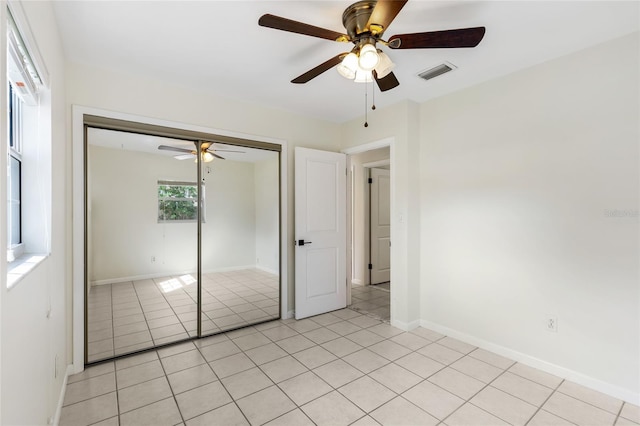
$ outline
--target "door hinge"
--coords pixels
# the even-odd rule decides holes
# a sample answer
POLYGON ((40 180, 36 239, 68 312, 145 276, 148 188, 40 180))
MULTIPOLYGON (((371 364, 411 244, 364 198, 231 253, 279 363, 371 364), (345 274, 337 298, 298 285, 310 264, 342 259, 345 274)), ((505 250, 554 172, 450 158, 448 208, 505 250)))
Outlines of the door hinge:
POLYGON ((372 266, 373 266, 370 262, 368 265, 368 269, 371 270, 372 270, 372 266))
POLYGON ((368 178, 368 183, 371 184, 373 183, 373 179, 372 178, 368 178))

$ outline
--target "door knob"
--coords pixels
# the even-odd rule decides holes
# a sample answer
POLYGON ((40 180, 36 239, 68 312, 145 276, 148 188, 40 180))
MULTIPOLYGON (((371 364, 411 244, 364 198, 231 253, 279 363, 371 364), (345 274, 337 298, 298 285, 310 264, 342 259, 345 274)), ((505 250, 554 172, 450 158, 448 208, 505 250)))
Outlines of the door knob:
POLYGON ((298 244, 299 246, 303 246, 307 244, 311 244, 313 242, 307 241, 306 240, 306 243, 304 239, 300 239, 299 241, 298 239, 298 244))

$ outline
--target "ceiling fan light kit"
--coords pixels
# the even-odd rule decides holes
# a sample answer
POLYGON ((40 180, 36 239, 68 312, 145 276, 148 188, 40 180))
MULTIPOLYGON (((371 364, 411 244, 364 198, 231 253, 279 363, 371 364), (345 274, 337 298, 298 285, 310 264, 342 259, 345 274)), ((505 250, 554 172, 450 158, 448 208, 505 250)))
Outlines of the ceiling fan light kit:
POLYGON ((395 67, 395 64, 391 60, 388 55, 381 51, 378 51, 379 57, 380 59, 378 64, 375 68, 377 78, 381 78, 385 77, 392 72, 395 67))
POLYGON ((382 92, 395 88, 400 84, 393 73, 395 65, 387 55, 376 47, 377 42, 392 49, 441 48, 460 48, 477 46, 485 35, 485 27, 479 27, 418 33, 394 35, 387 41, 382 39, 384 32, 409 0, 361 0, 346 8, 341 19, 348 34, 344 34, 269 14, 262 15, 258 22, 260 26, 316 37, 338 42, 352 42, 355 46, 351 52, 339 54, 292 80, 292 83, 304 84, 336 65, 340 75, 356 82, 366 82, 375 81, 382 92))
POLYGON ((373 44, 368 43, 361 47, 359 54, 358 63, 360 68, 366 71, 370 71, 374 69, 378 64, 380 59, 377 50, 373 44))
MULTIPOLYGON (((215 157, 214 156, 213 154, 207 151, 205 151, 201 153, 201 160, 206 163, 213 161, 215 157)), ((196 164, 197 162, 197 157, 195 160, 196 164)))
POLYGON ((367 71, 360 69, 356 72, 356 74, 354 79, 354 82, 359 83, 368 83, 373 82, 373 74, 371 71, 367 71))
POLYGON ((348 79, 352 80, 356 77, 356 73, 358 69, 358 58, 355 53, 351 52, 345 56, 341 63, 337 66, 337 70, 339 74, 348 79))

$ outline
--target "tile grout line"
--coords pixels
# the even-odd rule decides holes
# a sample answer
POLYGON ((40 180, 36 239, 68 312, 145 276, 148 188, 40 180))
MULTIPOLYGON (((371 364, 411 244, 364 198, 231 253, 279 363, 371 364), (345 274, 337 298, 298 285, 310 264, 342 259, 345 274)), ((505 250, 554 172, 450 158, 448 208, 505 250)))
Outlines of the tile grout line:
MULTIPOLYGON (((144 309, 140 300, 140 296, 136 288, 135 282, 132 281, 131 284, 133 288, 134 294, 135 292, 137 302, 144 319, 145 324, 147 328, 147 332, 149 333, 149 337, 151 338, 152 347, 155 346, 148 322, 146 316, 145 314, 144 316, 144 309)), ((115 331, 114 333, 114 355, 116 351, 115 344, 115 331)), ((129 345, 132 346, 134 345, 129 345)))
MULTIPOLYGON (((246 416, 244 412, 239 407, 235 398, 231 394, 228 390, 225 385, 222 381, 222 378, 218 376, 218 375, 213 368, 206 359, 204 355, 200 350, 202 348, 196 347, 196 349, 199 353, 202 358, 205 359, 207 365, 211 370, 220 383, 220 384, 230 397, 233 403, 245 419, 249 425, 250 424, 249 420, 246 416)), ((201 416, 209 412, 216 410, 221 407, 218 407, 213 409, 199 415, 195 417, 201 416)), ((232 342, 233 343, 232 339, 228 339, 232 342)), ((242 351, 239 347, 238 349, 242 351)), ((229 405, 226 404, 222 406, 229 405)), ((240 352, 243 353, 245 352, 240 352)), ((232 356, 234 355, 229 355, 232 356)))
MULTIPOLYGON (((259 310, 264 313, 267 317, 259 317, 262 318, 256 324, 261 322, 268 321, 270 314, 263 309, 244 298, 244 297, 234 290, 241 287, 241 291, 251 291, 257 294, 251 294, 253 295, 259 295, 265 298, 264 300, 274 300, 265 294, 273 291, 277 291, 277 285, 273 288, 259 279, 252 275, 251 280, 261 284, 260 290, 264 289, 264 292, 250 288, 251 283, 244 279, 244 281, 240 281, 236 278, 232 277, 228 277, 228 282, 233 284, 233 288, 223 287, 226 292, 225 294, 230 294, 234 296, 234 299, 238 298, 243 300, 246 303, 251 304, 254 308, 259 310)), ((157 339, 153 337, 150 326, 148 322, 147 313, 141 303, 142 300, 135 281, 128 281, 127 283, 131 285, 131 290, 135 295, 138 305, 142 311, 143 320, 145 323, 149 332, 153 346, 146 349, 150 350, 160 345, 155 342, 158 340, 169 338, 173 336, 177 336, 182 333, 170 336, 167 336, 157 339)), ((158 285, 155 279, 150 279, 150 283, 154 284, 150 287, 159 292, 157 297, 162 299, 167 306, 173 314, 167 315, 166 317, 173 316, 178 319, 178 321, 189 338, 193 338, 187 330, 185 323, 179 316, 174 308, 174 307, 158 285)), ((110 340, 113 348, 111 357, 115 357, 115 319, 113 315, 113 302, 109 306, 111 312, 112 338, 103 340, 110 340)), ((251 321, 246 320, 234 311, 221 300, 216 299, 220 303, 236 315, 242 319, 242 322, 234 325, 252 325, 251 321)), ((185 298, 193 299, 191 293, 184 289, 181 289, 184 294, 185 298)), ((222 329, 218 329, 217 333, 215 332, 211 335, 220 334, 226 332, 222 329)), ((113 293, 113 284, 109 284, 110 293, 113 293)), ((123 347, 122 349, 132 346, 137 346, 141 343, 136 344, 123 347)), ((102 361, 103 359, 92 360, 92 362, 102 361)), ((124 334, 123 336, 136 333, 136 332, 124 334)), ((206 289, 210 296, 215 297, 206 289)), ((136 348, 133 353, 134 353, 141 348, 136 348)), ((167 278, 175 279, 172 275, 167 278)), ((127 315, 129 316, 138 315, 136 314, 127 315)), ((209 318, 214 324, 213 319, 209 318)), ((124 351, 122 355, 127 354, 124 351)), ((108 360, 110 358, 105 358, 104 360, 108 360)), ((277 300, 276 302, 275 301, 277 307, 277 300)), ((166 318, 164 317, 158 317, 161 318, 166 318)))
POLYGON ((616 425, 621 416, 622 411, 626 403, 627 402, 623 401, 619 409, 613 424, 616 425))
MULTIPOLYGON (((559 388, 565 381, 566 380, 562 379, 559 384, 555 387, 549 395, 542 403, 537 409, 532 416, 525 424, 524 426, 527 426, 536 415, 542 410, 544 406, 558 390, 559 388)), ((568 422, 573 424, 574 423, 554 413, 551 413, 554 415, 568 422)))
MULTIPOLYGON (((161 295, 165 300, 171 310, 175 316, 178 320, 184 331, 187 335, 187 338, 191 337, 189 334, 189 332, 184 325, 181 318, 178 315, 173 306, 167 298, 164 291, 160 287, 156 280, 157 279, 152 279, 155 286, 160 292, 161 295)), ((154 338, 149 327, 149 332, 151 336, 154 346, 156 345, 156 339, 154 338)), ((190 297, 190 296, 187 292, 183 290, 186 295, 190 297)), ((171 275, 172 279, 176 279, 176 278, 171 275)), ((177 333, 175 336, 179 335, 181 333, 177 333)), ((197 308, 197 300, 196 302, 196 310, 197 308)), ((170 336, 164 336, 167 337, 172 337, 170 336)), ((145 317, 146 322, 146 314, 145 317)), ((144 308, 143 313, 144 315, 144 308)), ((148 326, 148 321, 147 324, 148 326)))
MULTIPOLYGON (((316 369, 336 360, 345 360, 343 358, 351 354, 343 356, 338 356, 321 345, 343 338, 347 339, 348 341, 360 346, 358 343, 347 337, 348 336, 363 330, 367 330, 380 324, 376 324, 363 328, 360 325, 360 330, 354 332, 347 335, 340 335, 340 333, 336 333, 338 336, 320 344, 312 340, 313 346, 290 354, 288 351, 284 350, 285 354, 267 362, 258 365, 252 360, 255 366, 250 368, 257 368, 262 374, 266 375, 271 384, 264 388, 246 395, 239 399, 245 398, 256 393, 273 386, 283 392, 289 401, 290 398, 280 385, 284 382, 299 376, 308 372, 312 373, 324 383, 328 385, 331 390, 306 402, 303 405, 310 403, 334 391, 341 395, 351 402, 354 403, 350 399, 341 393, 338 389, 327 382, 314 371, 316 369), (264 366, 269 363, 286 357, 290 357, 300 362, 294 355, 305 350, 312 349, 318 347, 325 350, 332 354, 336 358, 332 360, 316 366, 312 369, 303 364, 305 368, 304 372, 281 381, 280 384, 276 383, 270 376, 265 373, 264 366)), ((449 367, 463 375, 473 378, 473 376, 469 376, 465 373, 460 371, 453 367, 451 365, 466 357, 472 358, 474 360, 483 364, 498 368, 502 370, 499 374, 486 384, 478 391, 465 400, 463 404, 468 403, 478 394, 491 385, 497 380, 508 372, 527 381, 537 384, 551 390, 551 394, 538 406, 526 423, 529 424, 534 417, 544 408, 542 408, 553 395, 557 392, 562 394, 599 409, 605 412, 611 413, 611 412, 591 404, 579 398, 572 397, 559 390, 561 386, 566 380, 562 380, 554 389, 510 371, 517 362, 513 361, 511 364, 504 368, 494 365, 477 358, 472 355, 479 348, 476 348, 465 354, 460 352, 445 345, 449 349, 453 350, 458 353, 461 353, 462 357, 450 363, 446 364, 441 368, 424 379, 420 375, 421 380, 415 385, 405 390, 401 393, 396 393, 395 391, 391 390, 394 396, 390 399, 392 400, 398 397, 402 397, 411 404, 415 406, 412 402, 405 399, 402 395, 404 393, 423 382, 427 381, 431 384, 445 390, 447 393, 449 391, 434 383, 427 380, 439 372, 448 367, 449 367)), ((288 324, 281 321, 284 320, 277 320, 273 322, 281 324, 262 330, 254 327, 252 332, 245 334, 241 334, 234 339, 227 337, 224 341, 229 340, 234 343, 235 347, 240 351, 238 353, 247 356, 246 351, 238 346, 234 341, 245 336, 249 336, 257 333, 268 340, 269 342, 246 350, 248 351, 259 348, 273 343, 277 348, 283 349, 278 343, 283 340, 299 336, 305 337, 303 333, 308 333, 314 330, 309 330, 302 333, 288 326, 288 324), (285 326, 295 331, 295 335, 276 340, 274 340, 266 336, 263 332, 279 326, 285 326)), ((413 334, 414 336, 419 337, 429 342, 425 345, 420 347, 415 350, 404 345, 391 340, 397 336, 404 333, 399 333, 388 337, 373 333, 382 338, 382 340, 371 345, 366 346, 359 350, 367 349, 378 356, 382 356, 368 348, 388 340, 389 341, 409 350, 408 353, 394 360, 390 360, 385 357, 381 357, 388 361, 382 366, 378 367, 372 371, 366 373, 355 366, 348 363, 350 365, 360 372, 365 376, 370 378, 386 388, 385 384, 378 381, 374 378, 370 376, 371 373, 385 367, 392 363, 396 365, 395 363, 398 359, 417 353, 422 356, 418 351, 435 343, 439 342, 447 336, 442 336, 435 340, 426 339, 418 334, 413 334)), ((214 373, 227 393, 229 392, 224 385, 221 378, 218 377, 210 362, 205 359, 201 351, 202 348, 194 344, 195 349, 199 351, 200 356, 202 356, 208 366, 214 373)), ((329 327, 340 322, 348 322, 353 318, 346 319, 336 316, 340 321, 326 325, 319 325, 319 329, 323 328, 327 330, 332 331, 329 327)), ((302 410, 300 405, 292 401, 295 408, 286 412, 268 421, 272 421, 296 410, 296 409, 300 409, 307 418, 306 413, 302 410)), ((512 397, 529 404, 535 405, 527 401, 526 401, 521 398, 506 391, 496 388, 497 389, 512 397)), ((370 411, 361 410, 366 414, 355 421, 358 421, 365 417, 369 416, 371 411, 372 412, 380 407, 376 407, 370 411)), ((616 422, 620 418, 622 410, 624 407, 624 402, 620 405, 617 416, 615 418, 616 422)), ((439 422, 442 424, 453 414, 459 410, 461 406, 439 422)), ((162 362, 162 358, 157 354, 162 366, 164 374, 168 381, 168 376, 162 362)), ((495 414, 491 413, 473 404, 476 407, 481 410, 499 418, 501 418, 495 414)), ((360 379, 362 377, 359 377, 344 384, 340 388, 360 379)), ((169 381, 169 384, 175 401, 175 394, 169 381)), ((232 396, 232 400, 238 409, 237 401, 232 396)), ((431 415, 431 414, 421 408, 416 406, 421 412, 425 412, 431 415)), ((237 354, 232 354, 219 359, 223 359, 237 354)), ((179 352, 170 356, 178 355, 186 352, 179 352)), ((231 377, 242 372, 239 372, 227 377, 231 377)), ((240 410, 244 417, 246 420, 246 415, 240 410)), ((427 359, 433 360, 433 358, 426 356, 427 359)), ((354 405, 361 409, 355 402, 354 405)), ((380 405, 381 406, 389 402, 388 401, 380 405)), ((119 409, 118 407, 118 416, 120 416, 119 409)), ((116 391, 118 391, 117 386, 117 381, 116 384, 116 391)), ((187 369, 183 369, 177 371, 183 371, 187 369)), ((406 369, 405 367, 399 366, 401 368, 406 369)), ((181 417, 184 419, 180 410, 181 417)), ((407 371, 409 371, 413 373, 412 369, 407 371)), ((198 416, 205 414, 204 412, 198 416)), ((357 311, 350 309, 354 312, 357 311)), ((192 368, 191 366, 186 368, 192 368)), ((90 378, 83 380, 89 380, 90 378)))
MULTIPOLYGON (((121 422, 120 416, 119 395, 118 387, 117 370, 116 362, 115 361, 111 361, 113 365, 113 371, 115 384, 116 402, 117 416, 118 424, 122 423, 121 422)), ((114 345, 115 347, 115 342, 114 345)))
MULTIPOLYGON (((162 362, 162 359, 159 354, 157 350, 155 351, 159 362, 164 375, 164 377, 169 387, 174 402, 182 420, 182 423, 186 425, 185 420, 179 405, 177 399, 170 382, 165 368, 162 362)), ((169 398, 165 398, 155 401, 146 405, 150 405, 164 400, 169 398)), ((139 407, 136 409, 143 408, 139 407)), ((154 380, 156 379, 151 379, 154 380)), ((133 411, 135 410, 130 410, 133 411)))

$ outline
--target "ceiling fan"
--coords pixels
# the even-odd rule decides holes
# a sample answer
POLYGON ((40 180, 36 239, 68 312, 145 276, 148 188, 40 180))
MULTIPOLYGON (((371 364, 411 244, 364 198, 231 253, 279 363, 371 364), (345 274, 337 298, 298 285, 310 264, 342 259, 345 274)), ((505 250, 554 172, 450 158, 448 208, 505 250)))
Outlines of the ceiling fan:
MULTIPOLYGON (((225 158, 215 153, 217 152, 222 152, 245 153, 242 151, 224 149, 216 149, 212 146, 214 142, 201 142, 201 158, 203 162, 211 162, 215 158, 225 160, 225 158)), ((165 145, 158 145, 159 150, 171 151, 184 153, 184 154, 173 157, 179 160, 193 159, 197 154, 197 144, 195 141, 196 149, 190 149, 165 145)))
POLYGON ((438 48, 457 48, 477 46, 485 34, 485 27, 480 27, 395 35, 386 40, 382 39, 383 34, 408 0, 365 0, 354 3, 345 9, 342 19, 347 34, 337 32, 269 14, 262 15, 258 22, 260 26, 341 42, 352 42, 355 46, 351 51, 339 54, 292 80, 292 83, 302 84, 309 81, 337 65, 340 74, 357 82, 368 82, 374 79, 382 92, 398 87, 399 83, 392 70, 394 65, 388 56, 377 47, 377 43, 395 49, 438 48))

